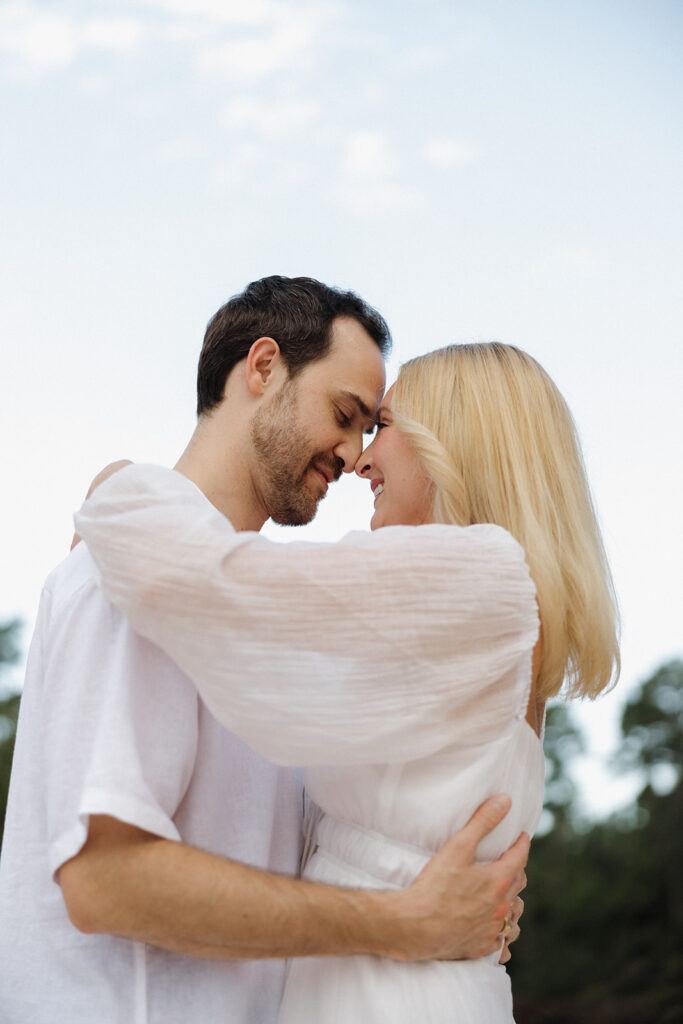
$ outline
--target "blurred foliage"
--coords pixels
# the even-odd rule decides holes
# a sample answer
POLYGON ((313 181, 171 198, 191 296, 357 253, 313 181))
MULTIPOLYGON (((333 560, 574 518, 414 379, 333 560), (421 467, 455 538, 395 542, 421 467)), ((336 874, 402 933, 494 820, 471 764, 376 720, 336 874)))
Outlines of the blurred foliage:
POLYGON ((19 651, 17 637, 20 626, 19 620, 13 620, 0 626, 0 672, 2 671, 2 667, 16 662, 19 657, 19 651))
POLYGON ((683 1022, 683 662, 675 661, 663 666, 640 689, 624 708, 621 723, 623 743, 615 761, 620 771, 637 772, 644 783, 633 808, 589 827, 574 828, 574 792, 570 781, 553 789, 567 774, 567 757, 579 752, 574 724, 566 707, 553 708, 549 714, 546 741, 551 809, 556 823, 552 831, 532 843, 521 940, 514 946, 511 966, 517 1024, 642 1024, 683 1022), (652 771, 662 764, 673 770, 672 787, 667 793, 656 792, 651 783, 652 771))
POLYGON ((577 798, 577 787, 567 769, 573 758, 585 752, 585 742, 566 705, 555 705, 548 710, 544 737, 544 749, 546 761, 546 769, 544 803, 544 811, 551 814, 554 832, 564 835, 573 831, 574 825, 574 810, 577 798))
POLYGON ((673 661, 663 666, 643 685, 639 699, 626 705, 622 717, 623 744, 616 758, 617 764, 623 768, 643 768, 650 779, 652 767, 669 764, 677 771, 679 778, 683 762, 683 688, 681 681, 683 674, 683 661, 673 661))
MULTIPOLYGON (((4 826, 7 798, 20 700, 20 695, 4 691, 0 693, 0 843, 4 826)), ((18 634, 21 625, 17 619, 0 626, 0 681, 2 681, 3 669, 17 661, 19 657, 18 634)))

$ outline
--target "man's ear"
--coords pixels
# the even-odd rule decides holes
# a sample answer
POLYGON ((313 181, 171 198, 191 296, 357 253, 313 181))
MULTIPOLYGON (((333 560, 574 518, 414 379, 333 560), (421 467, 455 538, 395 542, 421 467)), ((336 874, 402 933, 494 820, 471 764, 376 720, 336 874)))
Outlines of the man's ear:
POLYGON ((262 337, 253 343, 246 358, 245 377, 249 391, 255 396, 263 395, 267 389, 278 383, 287 376, 287 372, 278 343, 270 337, 262 337))

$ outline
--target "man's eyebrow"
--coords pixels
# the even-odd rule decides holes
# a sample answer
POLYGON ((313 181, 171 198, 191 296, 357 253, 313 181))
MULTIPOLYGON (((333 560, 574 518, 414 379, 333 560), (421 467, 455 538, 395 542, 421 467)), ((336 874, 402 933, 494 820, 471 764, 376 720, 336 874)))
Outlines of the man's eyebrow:
POLYGON ((371 422, 371 425, 365 432, 369 434, 373 432, 376 420, 376 416, 359 396, 352 392, 348 391, 344 391, 343 396, 354 403, 363 417, 371 422))

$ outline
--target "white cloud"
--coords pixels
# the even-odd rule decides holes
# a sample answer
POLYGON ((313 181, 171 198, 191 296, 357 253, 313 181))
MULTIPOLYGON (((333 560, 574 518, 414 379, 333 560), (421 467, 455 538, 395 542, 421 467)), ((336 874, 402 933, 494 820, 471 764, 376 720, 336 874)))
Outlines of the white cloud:
POLYGON ((269 78, 276 72, 287 69, 293 70, 309 63, 311 54, 315 49, 317 25, 300 18, 287 25, 261 34, 252 34, 220 42, 205 48, 199 58, 199 69, 212 77, 224 77, 249 83, 269 78))
POLYGON ((140 0, 146 7, 167 14, 164 36, 172 42, 194 46, 197 70, 210 78, 241 82, 248 85, 265 80, 283 70, 294 72, 309 68, 323 51, 329 27, 343 9, 338 0, 295 3, 283 0, 165 0, 140 0))
POLYGON ((211 21, 227 25, 247 27, 267 23, 280 18, 292 9, 289 4, 276 3, 272 0, 142 0, 145 5, 185 19, 211 21))
POLYGON ((81 31, 82 45, 122 53, 134 51, 140 44, 145 34, 145 30, 141 22, 130 18, 125 19, 96 19, 85 23, 81 31))
POLYGON ((397 180, 399 166, 389 139, 385 134, 375 131, 356 131, 347 136, 340 166, 340 176, 334 187, 334 196, 352 210, 361 212, 386 211, 414 207, 420 198, 417 190, 397 180))
POLYGON ((329 27, 343 9, 338 2, 288 2, 284 0, 129 0, 130 17, 92 17, 85 3, 81 9, 27 1, 0 5, 0 49, 13 55, 19 68, 47 71, 68 67, 83 51, 104 50, 116 54, 130 53, 149 37, 186 49, 199 73, 214 79, 251 86, 284 71, 291 75, 307 71, 319 60, 332 36, 329 27))
POLYGON ((247 95, 231 98, 225 109, 225 121, 230 128, 244 129, 269 138, 286 135, 292 131, 305 127, 315 120, 320 111, 320 105, 317 101, 300 98, 288 99, 274 99, 270 101, 247 95))
POLYGON ((76 27, 67 19, 24 4, 11 4, 0 9, 0 47, 32 66, 48 69, 67 66, 79 51, 76 27))
POLYGON ((378 132, 363 131, 353 133, 346 139, 346 150, 343 162, 343 169, 346 174, 354 178, 372 178, 381 177, 385 178, 393 174, 395 167, 395 160, 391 157, 389 141, 386 136, 378 132))
POLYGON ((101 49, 117 52, 129 52, 138 46, 144 36, 144 28, 140 22, 132 18, 90 19, 81 22, 61 14, 46 12, 44 8, 33 4, 15 3, 0 8, 0 48, 13 55, 30 68, 47 71, 65 67, 72 63, 82 50, 101 49))
POLYGON ((437 138, 429 141, 424 148, 424 158, 432 165, 442 167, 464 166, 477 161, 480 157, 480 149, 475 143, 449 138, 437 138))

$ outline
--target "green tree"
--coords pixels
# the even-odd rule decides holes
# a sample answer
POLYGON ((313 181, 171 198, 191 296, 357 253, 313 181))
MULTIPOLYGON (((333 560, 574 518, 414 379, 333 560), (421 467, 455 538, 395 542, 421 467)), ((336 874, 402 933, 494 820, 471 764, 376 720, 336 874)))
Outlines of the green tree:
POLYGON ((577 812, 578 793, 576 785, 571 775, 570 768, 572 760, 585 751, 585 741, 566 704, 558 704, 550 707, 547 712, 544 736, 544 750, 546 762, 544 809, 552 818, 554 831, 559 831, 563 834, 572 832, 577 812))
MULTIPOLYGON (((642 832, 647 835, 650 856, 658 858, 658 874, 656 890, 659 894, 659 918, 678 936, 683 936, 683 879, 680 872, 683 862, 683 660, 674 660, 660 667, 624 707, 621 722, 623 742, 615 760, 618 769, 636 771, 644 777, 645 784, 638 797, 638 823, 642 832), (667 768, 669 790, 663 794, 658 791, 657 778, 661 767, 667 768)), ((680 954, 679 970, 683 975, 683 953, 680 954)))
POLYGON ((683 660, 674 660, 664 665, 641 687, 639 692, 624 706, 621 723, 623 743, 616 759, 617 765, 622 769, 634 769, 644 772, 650 784, 658 767, 664 765, 671 767, 679 780, 683 769, 683 660))
MULTIPOLYGON (((4 826, 7 798, 20 700, 20 695, 16 693, 8 693, 5 689, 0 695, 0 842, 4 826)), ((20 628, 20 621, 14 620, 0 626, 0 677, 6 667, 16 662, 19 657, 19 651, 17 635, 20 628)))

